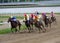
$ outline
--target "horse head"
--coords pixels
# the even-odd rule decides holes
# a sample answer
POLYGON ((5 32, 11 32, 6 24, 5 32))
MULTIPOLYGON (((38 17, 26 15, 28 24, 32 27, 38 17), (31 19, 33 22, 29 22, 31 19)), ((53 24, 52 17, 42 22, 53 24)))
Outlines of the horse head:
POLYGON ((12 20, 9 16, 8 22, 7 20, 8 23, 12 21, 12 20))

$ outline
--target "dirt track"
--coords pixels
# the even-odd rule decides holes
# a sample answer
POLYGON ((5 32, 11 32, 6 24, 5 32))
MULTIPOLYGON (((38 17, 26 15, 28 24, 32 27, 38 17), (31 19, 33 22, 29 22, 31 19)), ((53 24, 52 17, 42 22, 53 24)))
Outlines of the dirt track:
POLYGON ((0 36, 0 43, 60 43, 60 16, 57 16, 57 23, 58 21, 57 25, 52 24, 52 28, 50 29, 51 28, 47 29, 47 32, 45 33, 41 33, 35 32, 29 33, 23 32, 25 33, 12 34, 12 33, 1 35, 0 36))

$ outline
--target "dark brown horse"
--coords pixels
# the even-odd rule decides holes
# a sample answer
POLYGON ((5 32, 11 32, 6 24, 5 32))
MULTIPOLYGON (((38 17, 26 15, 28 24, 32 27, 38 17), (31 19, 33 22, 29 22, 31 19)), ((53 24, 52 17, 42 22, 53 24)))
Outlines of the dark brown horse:
POLYGON ((29 34, 30 33, 32 29, 31 28, 30 20, 25 20, 27 21, 23 21, 28 29, 29 30, 29 34))
POLYGON ((47 16, 44 17, 44 22, 46 27, 50 26, 51 29, 51 23, 52 23, 51 19, 47 16))
POLYGON ((31 28, 33 30, 34 23, 34 19, 32 18, 29 19, 31 28))
POLYGON ((14 28, 15 29, 15 33, 16 32, 20 30, 21 24, 18 20, 14 21, 12 21, 12 18, 9 18, 8 20, 8 24, 10 21, 11 25, 11 29, 12 33, 14 28), (18 29, 17 31, 17 26, 19 26, 19 30, 18 29))

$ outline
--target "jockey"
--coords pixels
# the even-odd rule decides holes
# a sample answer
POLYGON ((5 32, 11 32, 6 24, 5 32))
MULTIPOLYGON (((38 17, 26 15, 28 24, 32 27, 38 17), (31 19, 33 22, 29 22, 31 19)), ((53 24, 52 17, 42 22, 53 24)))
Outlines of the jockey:
POLYGON ((38 15, 38 19, 36 20, 40 21, 42 19, 42 15, 40 15, 42 14, 38 15))
POLYGON ((24 14, 24 21, 28 20, 27 19, 27 16, 25 12, 24 14))
POLYGON ((35 21, 38 21, 38 17, 39 16, 35 15, 34 16, 35 21))
POLYGON ((31 14, 31 18, 33 18, 33 14, 31 14))
POLYGON ((30 19, 31 20, 33 20, 34 16, 31 12, 30 19))
POLYGON ((42 13, 42 16, 46 16, 46 13, 42 13))
POLYGON ((39 15, 39 12, 36 11, 35 14, 38 15, 39 15))
POLYGON ((51 13, 51 17, 55 17, 53 11, 51 13))
POLYGON ((29 20, 29 15, 27 15, 27 20, 29 20))
POLYGON ((42 15, 38 15, 39 20, 41 17, 42 19, 42 15))
POLYGON ((12 20, 15 21, 17 20, 15 15, 14 17, 13 15, 12 20))
POLYGON ((42 14, 43 19, 46 15, 46 13, 42 13, 42 14))
POLYGON ((25 12, 24 17, 24 21, 29 20, 29 17, 25 12))

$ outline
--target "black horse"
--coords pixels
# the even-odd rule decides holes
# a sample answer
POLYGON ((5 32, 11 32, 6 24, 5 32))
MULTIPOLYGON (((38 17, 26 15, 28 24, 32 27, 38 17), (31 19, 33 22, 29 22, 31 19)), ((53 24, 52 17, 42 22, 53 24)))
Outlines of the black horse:
POLYGON ((13 32, 12 28, 13 29, 15 29, 15 32, 19 31, 21 26, 21 24, 18 20, 14 21, 13 22, 12 18, 9 18, 8 20, 8 24, 10 21, 11 25, 11 31, 13 32), (19 26, 19 30, 17 30, 17 26, 19 26))
POLYGON ((45 26, 48 27, 50 24, 50 29, 51 27, 51 23, 52 23, 51 19, 47 16, 45 16, 44 19, 45 26))
POLYGON ((34 19, 32 18, 29 19, 31 28, 33 30, 34 23, 34 19))
POLYGON ((32 29, 31 28, 30 20, 27 20, 22 22, 25 22, 26 27, 28 28, 29 32, 30 33, 32 29))

